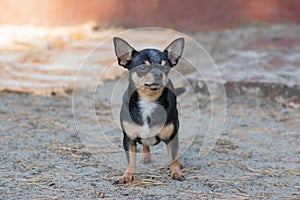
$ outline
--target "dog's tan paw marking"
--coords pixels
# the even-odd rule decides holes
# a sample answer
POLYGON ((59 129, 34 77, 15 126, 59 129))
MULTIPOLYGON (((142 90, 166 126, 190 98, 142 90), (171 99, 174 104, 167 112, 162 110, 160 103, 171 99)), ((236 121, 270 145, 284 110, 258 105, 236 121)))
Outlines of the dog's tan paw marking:
POLYGON ((134 178, 133 178, 132 174, 128 173, 125 174, 118 180, 113 183, 114 184, 124 184, 132 182, 134 178))
POLYGON ((176 172, 172 172, 171 175, 172 179, 176 180, 181 181, 185 180, 184 176, 182 175, 180 171, 174 171, 176 172))

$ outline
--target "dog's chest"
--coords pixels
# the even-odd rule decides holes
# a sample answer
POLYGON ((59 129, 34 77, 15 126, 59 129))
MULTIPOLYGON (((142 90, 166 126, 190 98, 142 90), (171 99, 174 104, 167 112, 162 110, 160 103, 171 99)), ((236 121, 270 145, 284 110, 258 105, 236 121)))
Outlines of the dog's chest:
POLYGON ((132 121, 122 120, 122 129, 126 132, 127 136, 133 140, 135 140, 142 144, 151 146, 156 144, 162 140, 163 141, 168 140, 174 131, 174 127, 173 123, 166 124, 166 120, 167 114, 165 109, 162 105, 157 102, 152 102, 145 98, 141 98, 138 102, 138 115, 134 115, 139 118, 139 124, 132 121))
POLYGON ((148 125, 151 119, 151 115, 155 110, 158 106, 159 105, 155 102, 151 102, 146 98, 141 98, 139 101, 140 112, 142 119, 144 125, 148 125))
POLYGON ((147 138, 149 139, 143 141, 147 143, 149 142, 149 144, 150 146, 150 143, 154 143, 156 142, 156 138, 153 142, 147 141, 151 139, 156 133, 150 127, 151 120, 151 116, 155 111, 155 110, 158 106, 159 105, 155 102, 152 102, 150 101, 146 98, 141 98, 138 103, 139 103, 140 110, 140 114, 142 119, 143 124, 141 128, 141 131, 139 137, 143 138, 147 138))

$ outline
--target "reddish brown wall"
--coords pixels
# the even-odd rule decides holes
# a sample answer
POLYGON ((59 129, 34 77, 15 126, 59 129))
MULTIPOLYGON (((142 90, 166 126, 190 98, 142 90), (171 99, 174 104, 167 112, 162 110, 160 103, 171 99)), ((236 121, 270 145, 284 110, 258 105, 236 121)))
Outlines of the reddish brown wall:
POLYGON ((30 23, 42 25, 62 25, 83 23, 90 20, 94 20, 107 26, 123 26, 128 27, 151 26, 160 26, 178 29, 201 30, 239 26, 256 23, 269 22, 273 23, 280 22, 300 22, 300 0, 0 0, 0 23, 7 23, 26 24, 30 23))

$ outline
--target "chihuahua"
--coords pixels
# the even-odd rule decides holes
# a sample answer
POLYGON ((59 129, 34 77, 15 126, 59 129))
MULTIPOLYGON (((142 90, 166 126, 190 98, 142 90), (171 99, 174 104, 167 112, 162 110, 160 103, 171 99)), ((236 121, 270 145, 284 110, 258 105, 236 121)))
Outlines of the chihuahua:
POLYGON ((166 144, 167 148, 170 165, 171 177, 176 180, 182 181, 184 178, 181 172, 181 166, 178 159, 178 147, 179 149, 178 139, 179 121, 178 117, 176 93, 183 93, 182 88, 176 91, 171 81, 168 77, 169 72, 178 62, 183 52, 184 46, 184 38, 180 38, 176 39, 172 42, 162 51, 154 49, 146 49, 139 51, 135 50, 131 45, 121 38, 115 37, 113 39, 115 51, 119 65, 129 70, 129 82, 128 87, 123 96, 123 102, 120 114, 120 120, 123 133, 123 144, 128 164, 125 172, 121 178, 113 183, 118 184, 130 183, 133 179, 136 163, 137 143, 142 144, 143 153, 142 162, 147 163, 151 161, 150 151, 150 147, 155 145, 162 141, 166 144))

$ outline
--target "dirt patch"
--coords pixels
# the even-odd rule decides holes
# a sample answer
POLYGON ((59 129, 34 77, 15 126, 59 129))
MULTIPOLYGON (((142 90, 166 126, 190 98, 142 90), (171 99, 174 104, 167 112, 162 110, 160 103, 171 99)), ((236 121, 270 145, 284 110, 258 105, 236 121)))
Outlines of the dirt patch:
POLYGON ((94 79, 100 73, 105 73, 101 81, 112 80, 121 75, 124 71, 116 65, 112 65, 115 61, 112 49, 112 43, 103 46, 99 49, 96 48, 98 44, 117 32, 117 28, 106 31, 96 31, 94 22, 77 26, 52 28, 29 26, 14 26, 4 25, 0 26, 0 49, 1 53, 0 70, 0 91, 15 91, 50 96, 51 94, 64 95, 72 91, 74 83, 82 66, 86 68, 84 76, 83 85, 89 83, 90 79, 94 79), (89 54, 94 48, 94 54, 89 54), (107 70, 105 67, 112 66, 107 70), (98 73, 94 74, 97 69, 98 73))
MULTIPOLYGON (((200 158, 198 154, 202 143, 201 138, 195 140, 181 158, 181 162, 184 167, 183 172, 186 180, 182 182, 171 180, 167 166, 146 171, 141 171, 135 174, 135 181, 129 185, 113 186, 112 182, 124 172, 116 166, 112 166, 104 161, 100 160, 84 147, 77 133, 73 120, 70 98, 46 97, 40 97, 17 93, 0 93, 0 120, 1 129, 0 142, 1 146, 0 163, 1 178, 0 184, 1 198, 5 199, 24 198, 44 199, 81 198, 91 198, 104 197, 116 199, 134 199, 138 198, 161 199, 176 198, 185 199, 208 198, 238 199, 259 198, 265 199, 276 198, 296 198, 300 196, 299 173, 300 155, 299 151, 300 113, 295 109, 285 107, 266 98, 260 99, 244 96, 228 99, 228 109, 225 127, 214 149, 204 158, 200 158)), ((104 102, 97 105, 99 120, 107 118, 107 114, 111 112, 104 102)), ((116 133, 115 145, 121 146, 122 133, 115 129, 115 124, 108 124, 116 133)), ((203 120, 210 110, 208 106, 201 106, 203 120)), ((82 95, 82 102, 88 99, 82 95)), ((112 146, 110 151, 115 151, 112 146)), ((190 99, 187 94, 186 99, 190 99)), ((153 159, 157 159, 154 154, 153 159)))

